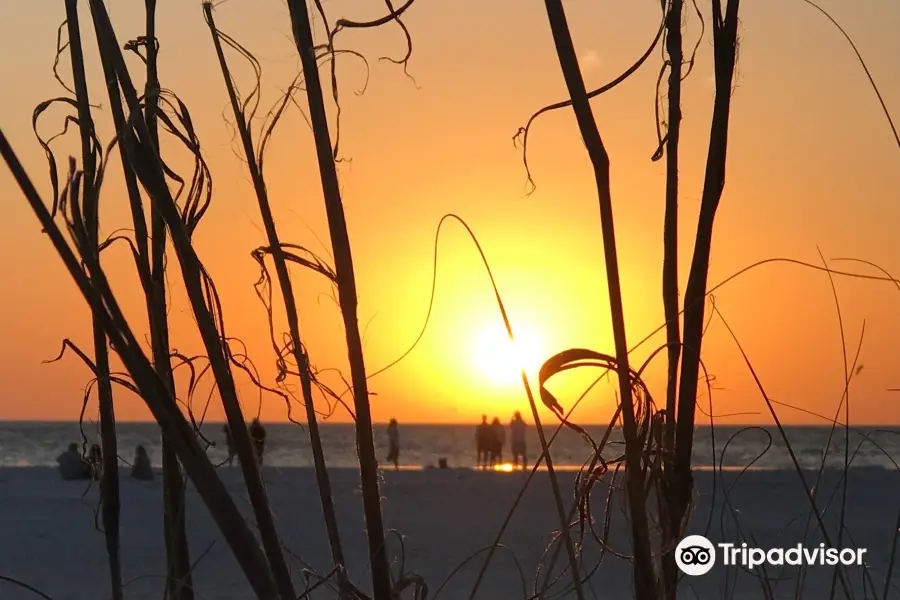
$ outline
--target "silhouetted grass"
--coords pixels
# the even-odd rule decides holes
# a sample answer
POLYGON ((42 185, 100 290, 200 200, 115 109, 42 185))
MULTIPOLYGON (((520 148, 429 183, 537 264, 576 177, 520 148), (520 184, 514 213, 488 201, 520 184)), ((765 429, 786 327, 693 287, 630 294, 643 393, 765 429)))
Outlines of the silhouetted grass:
MULTIPOLYGON (((123 600, 120 550, 118 458, 115 421, 107 339, 99 318, 94 313, 93 322, 93 344, 99 406, 101 443, 103 460, 101 465, 93 465, 92 469, 101 469, 100 487, 102 520, 109 565, 113 600, 123 600)), ((78 233, 84 252, 91 253, 98 262, 100 253, 99 222, 99 194, 100 176, 97 163, 101 150, 95 143, 96 138, 87 87, 76 0, 66 0, 66 20, 74 86, 78 128, 81 140, 82 163, 80 204, 82 211, 83 227, 78 233)), ((77 198, 73 203, 73 207, 79 206, 77 198)))
MULTIPOLYGON (((407 70, 413 40, 401 17, 415 0, 396 8, 385 0, 387 15, 369 22, 340 19, 331 25, 321 2, 314 0, 314 11, 324 21, 328 43, 315 44, 306 2, 287 0, 294 39, 303 69, 268 116, 255 145, 252 128, 259 99, 261 67, 250 51, 216 28, 212 2, 202 3, 267 236, 267 246, 252 253, 262 272, 257 291, 265 306, 278 367, 277 386, 289 376, 299 377, 333 567, 326 575, 304 570, 305 588, 300 593, 291 575, 247 431, 232 369, 242 371, 260 389, 290 400, 283 391, 263 384, 239 341, 225 334, 225 320, 215 287, 191 238, 211 200, 210 177, 186 105, 160 84, 154 0, 145 0, 146 35, 123 46, 141 57, 147 69, 143 95, 139 97, 102 0, 89 0, 116 137, 104 150, 95 133, 75 0, 66 0, 68 43, 74 83, 69 96, 43 102, 35 111, 33 122, 54 102, 66 103, 78 113, 66 119, 80 131, 81 165, 73 157, 62 191, 50 140, 38 139, 48 158, 53 198, 47 207, 0 130, 0 152, 41 224, 93 312, 94 360, 67 339, 64 343, 95 373, 104 457, 101 496, 113 600, 125 598, 119 555, 117 465, 113 384, 140 395, 159 424, 163 438, 163 468, 168 596, 177 600, 193 599, 192 570, 207 552, 191 564, 185 533, 183 466, 260 600, 307 598, 327 588, 343 599, 367 597, 349 581, 318 424, 312 386, 339 402, 343 397, 318 382, 302 342, 296 295, 289 278, 289 263, 321 273, 337 288, 349 356, 358 457, 374 600, 397 600, 408 589, 416 600, 426 600, 430 587, 418 574, 407 572, 403 537, 383 525, 367 381, 407 356, 422 338, 434 302, 439 234, 446 220, 454 219, 464 226, 482 257, 508 336, 514 341, 514 329, 480 243, 463 218, 449 213, 438 224, 434 247, 434 269, 428 313, 421 332, 407 352, 386 367, 367 373, 358 323, 355 274, 337 174, 341 106, 335 57, 342 53, 359 54, 334 45, 340 31, 397 24, 407 40, 407 51, 401 59, 387 59, 407 70), (307 98, 334 260, 333 267, 298 244, 285 243, 278 234, 263 174, 263 154, 279 119, 302 89, 307 98), (211 374, 235 442, 259 538, 259 542, 209 460, 192 409, 180 407, 173 371, 182 365, 190 371, 189 399, 204 375, 211 374), (120 308, 100 262, 101 250, 123 240, 131 249, 147 306, 152 356, 147 356, 120 308), (166 305, 166 260, 170 238, 206 354, 191 357, 170 350, 166 305), (99 199, 109 154, 119 146, 134 231, 99 240, 99 199), (175 173, 160 152, 160 126, 183 143, 196 161, 190 183, 175 173), (266 257, 272 258, 288 324, 289 341, 277 343, 266 257), (242 100, 225 55, 226 45, 252 64, 256 78, 252 92, 242 100), (129 373, 110 373, 107 340, 129 373), (388 540, 398 543, 399 571, 395 577, 388 560, 388 540), (326 93, 338 111, 333 128, 326 118, 326 93), (326 61, 330 67, 331 90, 320 80, 319 68, 326 61)), ((692 450, 697 408, 715 425, 710 377, 701 358, 702 339, 714 316, 729 331, 757 385, 808 501, 804 540, 818 530, 830 546, 852 538, 845 526, 852 462, 865 440, 850 454, 850 390, 859 354, 850 362, 834 275, 900 284, 884 270, 881 277, 844 271, 780 257, 757 262, 711 288, 707 283, 715 216, 725 183, 729 113, 737 54, 739 0, 712 3, 711 16, 716 90, 700 214, 684 303, 678 307, 677 234, 681 83, 694 66, 693 54, 685 64, 681 34, 685 0, 663 0, 660 28, 647 51, 617 79, 589 92, 583 79, 561 0, 545 0, 548 20, 570 98, 538 110, 520 132, 525 146, 531 124, 542 113, 571 106, 593 167, 597 191, 615 349, 614 355, 583 348, 566 349, 545 360, 538 377, 538 396, 560 422, 548 439, 527 374, 521 378, 541 444, 541 452, 490 546, 478 550, 459 565, 448 565, 448 575, 431 596, 437 598, 466 564, 485 555, 469 597, 474 598, 499 549, 508 524, 542 462, 547 466, 560 528, 539 562, 530 595, 519 559, 510 551, 526 600, 573 594, 580 600, 608 555, 633 563, 635 598, 674 600, 682 587, 673 552, 693 512, 692 450), (808 481, 783 426, 773 401, 711 294, 753 268, 776 261, 826 272, 832 285, 841 333, 845 384, 832 427, 814 482, 808 481), (666 119, 656 115, 660 141, 653 160, 666 156, 665 218, 663 236, 662 294, 666 323, 630 349, 627 343, 609 179, 610 161, 588 100, 616 86, 641 67, 663 39, 666 58, 659 76, 658 95, 668 68, 666 119), (598 381, 616 373, 618 405, 599 442, 570 418, 574 410, 598 381), (566 507, 553 465, 552 444, 564 426, 582 435, 590 449, 566 507), (841 503, 836 536, 828 530, 824 515, 838 489, 821 504, 820 488, 831 438, 839 426, 844 428, 844 462, 840 481, 841 503), (588 366, 602 372, 567 411, 545 384, 558 373, 588 366), (668 360, 665 409, 658 408, 642 376, 650 363, 662 355, 668 360), (631 553, 609 545, 615 503, 628 507, 631 553), (629 354, 665 328, 666 340, 635 370, 629 354), (612 459, 602 456, 621 425, 625 448, 612 459), (595 564, 585 566, 586 547, 593 542, 600 549, 595 564), (701 381, 706 387, 709 413, 698 404, 701 381), (601 518, 592 500, 606 486, 601 518), (554 572, 564 550, 568 564, 554 572)), ((864 595, 887 600, 899 536, 895 528, 883 587, 867 567, 861 577, 864 595)), ((729 497, 742 473, 723 492, 720 528, 728 516, 740 538, 755 541, 729 497)), ((835 567, 829 596, 857 597, 850 574, 835 567)), ((763 598, 774 598, 779 577, 763 569, 756 574, 763 598)), ((804 597, 806 572, 799 569, 793 597, 804 597)), ((896 130, 875 83, 857 52, 898 141, 896 130)), ((0 578, 48 598, 29 584, 0 578)), ((723 594, 733 593, 729 573, 723 594)), ((692 6, 706 29, 701 9, 692 6)))
MULTIPOLYGON (((333 147, 325 105, 325 99, 319 75, 316 51, 306 1, 287 0, 294 39, 303 69, 309 116, 311 121, 333 255, 337 283, 338 301, 344 326, 351 378, 356 427, 356 439, 373 590, 374 600, 389 600, 391 596, 391 584, 381 507, 366 371, 357 314, 357 289, 350 242, 336 169, 337 145, 333 147)), ((388 0, 387 6, 393 16, 389 16, 387 22, 399 17, 388 0)), ((335 71, 332 70, 332 89, 336 90, 335 71)), ((329 34, 329 51, 332 47, 334 34, 329 34)), ((316 0, 319 11, 324 16, 321 4, 316 0)))
MULTIPOLYGON (((308 357, 302 343, 297 303, 288 272, 288 254, 302 264, 302 258, 291 252, 281 241, 277 232, 261 167, 265 146, 261 144, 257 153, 250 129, 252 112, 248 114, 246 101, 242 107, 233 77, 226 61, 222 41, 253 64, 257 77, 253 91, 259 90, 261 70, 254 56, 229 36, 218 30, 214 21, 212 3, 206 2, 203 6, 204 15, 210 30, 243 148, 267 237, 268 248, 262 249, 257 258, 267 282, 269 278, 265 263, 265 254, 270 255, 274 262, 289 329, 290 339, 284 351, 293 355, 300 380, 316 473, 319 494, 334 565, 342 596, 350 594, 350 584, 347 578, 343 551, 319 429, 312 389, 312 376, 308 357)), ((262 134, 263 140, 268 139, 298 85, 296 80, 285 94, 283 100, 262 134)), ((266 305, 270 326, 270 338, 280 361, 284 361, 271 325, 273 319, 270 301, 266 305)), ((335 275, 333 282, 340 285, 335 275)))

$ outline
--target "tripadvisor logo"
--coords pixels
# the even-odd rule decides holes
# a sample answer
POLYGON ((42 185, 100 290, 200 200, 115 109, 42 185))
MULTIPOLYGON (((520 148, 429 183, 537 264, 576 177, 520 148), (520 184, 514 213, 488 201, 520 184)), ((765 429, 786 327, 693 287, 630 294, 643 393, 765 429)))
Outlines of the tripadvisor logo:
POLYGON ((722 564, 726 566, 741 566, 751 569, 763 565, 781 566, 785 565, 796 566, 835 566, 839 564, 846 566, 862 566, 866 549, 842 548, 826 548, 824 544, 820 544, 816 547, 808 548, 801 544, 788 548, 772 548, 767 550, 751 547, 746 544, 720 543, 715 546, 705 536, 692 535, 683 538, 676 548, 675 555, 676 564, 686 575, 697 576, 707 574, 716 563, 717 553, 721 558, 722 564))
POLYGON ((699 535, 692 535, 683 538, 676 548, 675 555, 676 564, 686 575, 695 576, 704 575, 710 571, 715 563, 716 556, 715 547, 706 537, 699 535))

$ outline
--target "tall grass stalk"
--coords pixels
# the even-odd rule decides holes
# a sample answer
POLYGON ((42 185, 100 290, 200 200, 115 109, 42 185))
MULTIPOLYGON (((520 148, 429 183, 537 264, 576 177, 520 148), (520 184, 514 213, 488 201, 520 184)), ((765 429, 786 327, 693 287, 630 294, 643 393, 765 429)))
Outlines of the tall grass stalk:
MULTIPOLYGON (((669 72, 667 91, 668 99, 667 121, 668 125, 665 138, 666 176, 662 285, 664 313, 666 322, 667 363, 666 416, 664 426, 664 462, 671 464, 675 448, 675 417, 677 402, 678 369, 681 351, 680 315, 678 305, 679 291, 678 268, 678 238, 679 146, 681 123, 681 88, 683 67, 682 26, 684 0, 668 0, 668 9, 665 20, 666 24, 665 47, 669 72)), ((663 554, 661 558, 661 573, 665 597, 669 600, 676 599, 679 572, 675 562, 674 549, 681 535, 679 522, 665 518, 670 500, 668 490, 664 489, 658 496, 660 518, 666 529, 663 533, 663 554)))
MULTIPOLYGON (((180 464, 167 436, 163 433, 161 443, 164 515, 164 538, 166 549, 167 575, 167 590, 172 600, 193 600, 194 596, 189 548, 186 534, 185 487, 180 464)), ((150 286, 145 292, 148 306, 154 366, 171 394, 175 396, 175 383, 171 364, 168 319, 167 314, 165 267, 166 241, 166 226, 159 209, 151 202, 151 253, 150 286)), ((161 89, 158 74, 158 45, 156 35, 156 0, 145 0, 146 22, 146 80, 144 96, 146 120, 151 144, 156 149, 157 157, 161 161, 158 127, 158 112, 161 89)))
MULTIPOLYGON (((222 41, 223 36, 229 44, 237 44, 220 33, 215 24, 212 2, 205 2, 203 6, 204 16, 209 27, 219 63, 223 76, 253 184, 282 295, 290 336, 290 347, 298 368, 321 505, 333 561, 336 568, 342 596, 349 594, 342 546, 332 496, 331 484, 325 461, 313 396, 309 360, 302 344, 297 303, 289 275, 285 253, 277 231, 260 165, 261 156, 257 158, 247 117, 241 106, 232 76, 225 57, 222 41)), ((278 120, 273 119, 272 128, 278 120)))
POLYGON ((651 599, 656 597, 654 568, 651 555, 650 538, 640 454, 642 443, 638 438, 633 401, 622 297, 620 284, 609 174, 609 159, 593 115, 561 0, 544 0, 557 54, 581 134, 593 167, 599 202, 605 262, 616 354, 620 401, 622 408, 623 431, 626 447, 626 482, 634 551, 634 590, 637 600, 651 599))
MULTIPOLYGON (((838 408, 838 414, 843 406, 845 410, 844 421, 845 444, 844 453, 844 466, 842 476, 842 493, 840 513, 838 524, 837 547, 843 547, 846 517, 847 495, 849 484, 850 470, 850 386, 852 377, 848 357, 844 323, 839 298, 833 276, 828 272, 829 281, 834 300, 841 341, 842 360, 844 375, 844 388, 838 408)), ((833 600, 841 570, 837 565, 833 572, 829 599, 833 600)), ((833 424, 823 454, 823 464, 830 448, 831 437, 837 424, 833 424)), ((827 262, 819 249, 819 255, 823 265, 827 267, 827 262)), ((842 577, 841 580, 845 593, 847 592, 847 586, 842 577)), ((837 421, 837 413, 834 420, 837 421)), ((816 487, 813 492, 817 491, 816 487)))
POLYGON ((704 182, 693 256, 684 298, 684 330, 675 437, 675 455, 667 480, 669 490, 667 520, 670 537, 678 537, 675 532, 682 531, 687 519, 693 489, 691 467, 695 416, 708 277, 714 219, 725 184, 726 158, 733 78, 737 57, 738 44, 737 40, 739 0, 728 0, 724 12, 720 2, 716 0, 712 4, 713 50, 714 55, 715 95, 704 182))
MULTIPOLYGON (((111 582, 112 600, 123 600, 123 587, 120 550, 120 507, 117 445, 115 416, 107 340, 99 315, 92 311, 92 325, 99 408, 102 455, 102 465, 93 465, 102 471, 100 482, 101 500, 101 511, 111 582)), ((87 87, 77 6, 77 0, 66 0, 65 4, 71 60, 81 142, 82 166, 82 177, 81 198, 85 228, 84 251, 91 254, 99 262, 100 249, 99 228, 99 182, 97 161, 100 150, 95 143, 96 138, 87 87)))
POLYGON ((356 419, 356 440, 359 462, 364 512, 372 573, 374 600, 391 600, 391 578, 386 550, 375 452, 366 373, 357 313, 357 292, 350 243, 339 186, 321 83, 306 0, 288 0, 288 4, 294 38, 301 60, 321 180, 338 285, 338 295, 345 331, 356 419))

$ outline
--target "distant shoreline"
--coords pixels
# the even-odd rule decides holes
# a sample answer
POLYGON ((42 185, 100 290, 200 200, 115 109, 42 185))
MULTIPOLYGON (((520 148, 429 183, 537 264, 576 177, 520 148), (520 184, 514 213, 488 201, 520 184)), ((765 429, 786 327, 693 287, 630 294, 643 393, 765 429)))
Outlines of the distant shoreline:
MULTIPOLYGON (((849 438, 851 467, 867 466, 896 467, 900 458, 900 431, 889 426, 853 427, 848 430, 826 426, 785 426, 783 435, 773 427, 719 425, 713 428, 702 426, 696 427, 692 454, 695 467, 708 469, 721 465, 741 468, 749 466, 792 471, 796 460, 804 468, 817 469, 824 460, 827 468, 842 469, 845 461, 845 441, 849 438)), ((99 442, 96 423, 33 422, 0 422, 0 467, 56 466, 56 456, 72 442, 80 446, 83 453, 91 443, 99 442)), ((459 425, 440 424, 428 425, 400 424, 400 462, 420 468, 446 459, 449 466, 474 467, 477 461, 473 424, 459 425)), ((267 423, 266 465, 280 467, 312 467, 313 463, 308 428, 286 423, 267 423)), ((329 423, 321 428, 323 449, 328 467, 358 469, 355 426, 345 423, 329 423)), ((592 454, 591 442, 575 431, 548 424, 544 431, 548 441, 553 440, 552 461, 563 470, 579 469, 592 454)), ((145 447, 154 463, 161 458, 160 426, 152 422, 118 422, 116 437, 123 462, 129 461, 138 445, 145 447)), ((201 427, 202 444, 214 465, 222 463, 228 459, 221 422, 207 422, 201 427)), ((622 452, 623 432, 618 427, 609 438, 603 452, 604 459, 616 461, 622 452)), ((534 425, 526 429, 526 457, 533 462, 541 452, 541 444, 534 425)), ((377 458, 381 460, 388 455, 386 425, 374 425, 374 441, 377 458)), ((583 426, 595 444, 605 435, 607 425, 583 426)), ((503 456, 504 462, 512 461, 506 445, 503 456)))
MULTIPOLYGON (((391 466, 379 466, 380 473, 388 476, 437 473, 448 474, 482 474, 486 476, 525 477, 532 471, 532 465, 525 470, 491 469, 482 469, 469 465, 451 466, 443 470, 435 466, 403 465, 397 471, 391 466)), ((767 466, 727 466, 692 465, 692 472, 705 476, 720 472, 734 477, 743 473, 764 475, 796 474, 796 469, 767 466)), ((263 475, 270 474, 289 476, 314 473, 314 466, 263 466, 263 475)), ((0 467, 0 484, 3 484, 3 475, 7 472, 20 472, 57 471, 56 467, 45 465, 23 465, 19 466, 5 465, 0 467)), ((879 465, 851 465, 850 470, 855 473, 872 472, 882 472, 900 476, 896 468, 879 465)), ((583 466, 567 465, 554 465, 554 470, 562 474, 576 473, 582 470, 583 466)), ((327 471, 332 474, 356 473, 360 469, 352 467, 334 467, 328 466, 327 471)), ((220 473, 234 473, 239 474, 240 470, 236 463, 234 467, 220 466, 215 468, 220 473)), ((821 470, 823 474, 838 474, 843 471, 843 467, 827 466, 821 470)), ((818 474, 818 469, 801 467, 802 474, 814 476, 818 474)), ((130 467, 120 463, 120 477, 127 478, 130 467)), ((546 474, 548 470, 544 463, 538 469, 538 473, 546 474)), ((161 471, 160 465, 154 464, 153 469, 158 478, 161 471)), ((89 483, 89 480, 73 480, 76 482, 89 483)), ((623 473, 625 469, 624 464, 618 470, 623 473)))
MULTIPOLYGON (((79 420, 0 419, 0 426, 29 424, 38 425, 61 425, 78 424, 79 420)), ((405 422, 401 420, 400 427, 464 427, 477 425, 477 421, 451 422, 405 422)), ((770 428, 776 428, 775 423, 715 423, 715 428, 745 428, 749 427, 770 428)), ((790 428, 844 429, 844 425, 834 425, 827 423, 809 423, 787 424, 782 423, 783 427, 790 428)), ((900 429, 900 423, 877 423, 873 424, 850 424, 850 429, 900 429)), ((353 425, 353 421, 340 421, 323 420, 319 421, 319 427, 344 427, 353 425)), ((154 420, 145 420, 133 421, 116 419, 117 425, 135 425, 154 424, 154 420)), ((274 425, 297 426, 297 423, 284 420, 263 422, 267 425, 274 425)), ((608 427, 609 422, 595 423, 589 423, 577 422, 580 427, 608 427)), ((203 426, 223 426, 226 422, 205 420, 203 426)), ((555 421, 542 423, 545 429, 558 427, 559 423, 555 421)), ((711 426, 706 423, 699 423, 694 426, 698 429, 707 429, 711 426)), ((388 422, 374 422, 374 426, 387 426, 388 422)), ((93 419, 85 419, 85 423, 93 422, 93 419)), ((298 421, 302 425, 306 425, 306 421, 298 421)), ((528 421, 529 426, 534 425, 528 421)), ((618 424, 616 428, 622 427, 618 424)))

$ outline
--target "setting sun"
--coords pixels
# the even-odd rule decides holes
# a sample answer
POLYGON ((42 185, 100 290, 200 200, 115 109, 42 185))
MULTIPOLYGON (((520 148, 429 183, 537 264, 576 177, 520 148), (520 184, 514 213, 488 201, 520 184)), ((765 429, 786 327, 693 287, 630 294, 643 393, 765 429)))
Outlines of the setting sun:
POLYGON ((543 361, 551 355, 546 349, 542 339, 531 329, 520 327, 514 330, 515 342, 510 341, 504 327, 501 325, 482 328, 473 340, 471 355, 477 370, 488 382, 500 386, 512 386, 521 385, 521 371, 523 367, 530 376, 538 371, 543 361))

